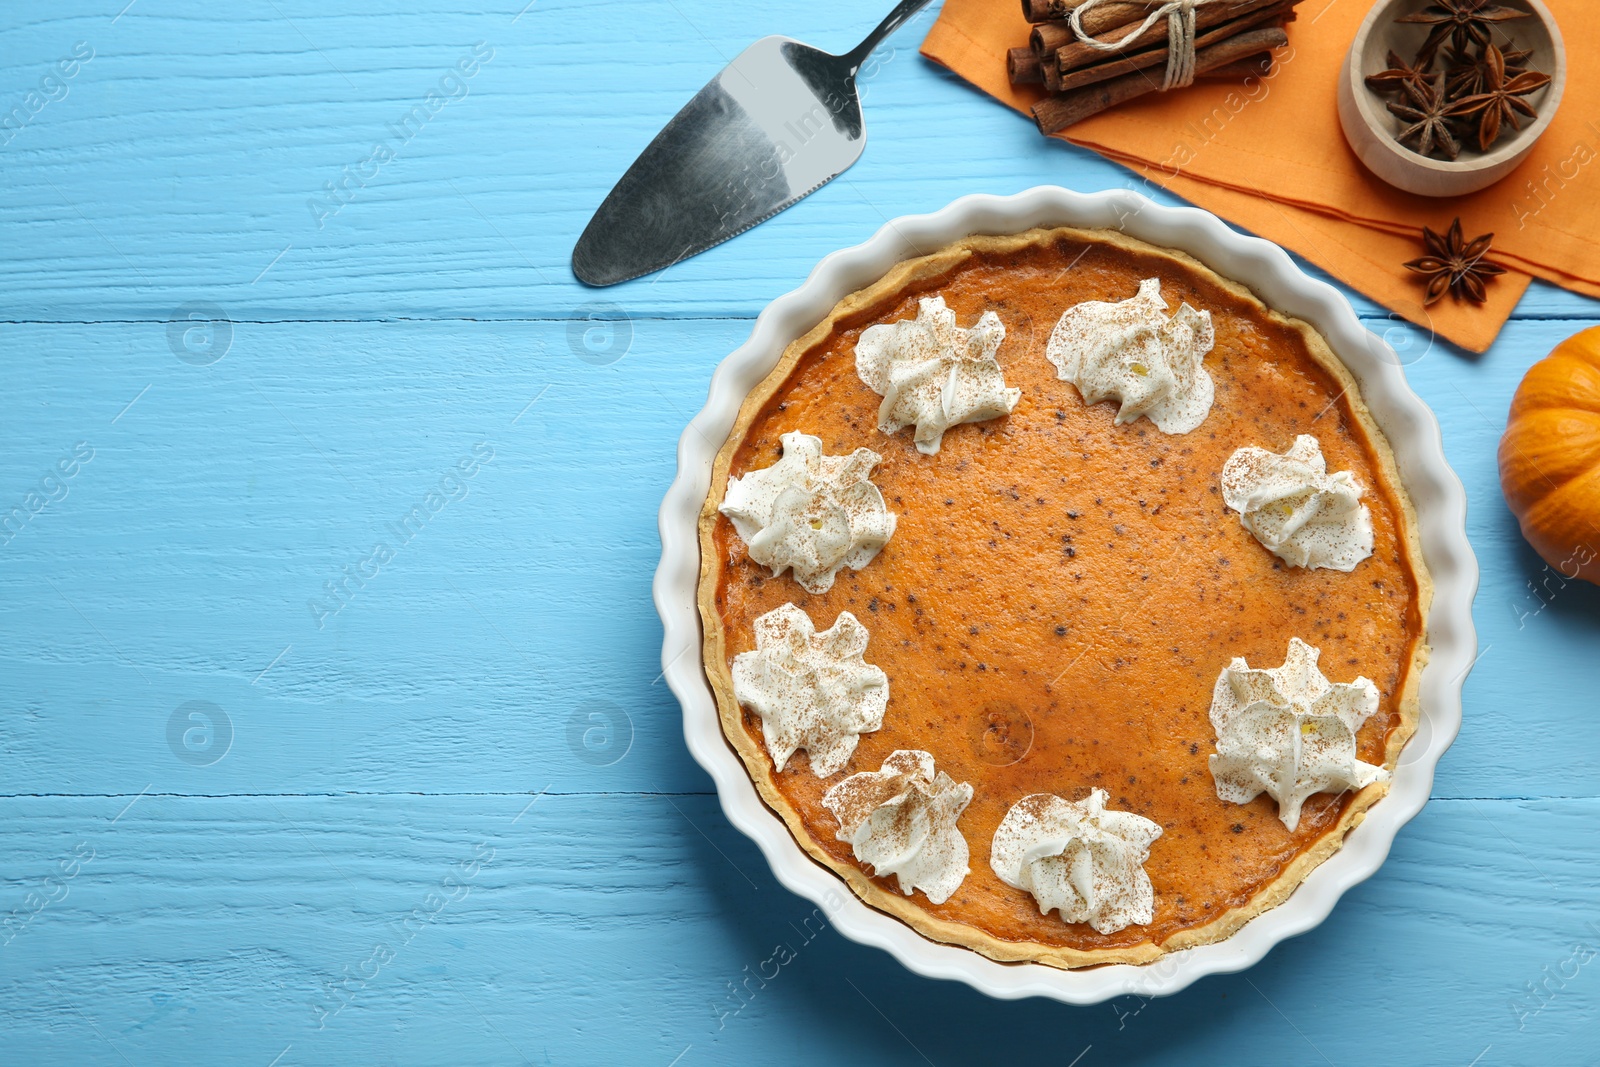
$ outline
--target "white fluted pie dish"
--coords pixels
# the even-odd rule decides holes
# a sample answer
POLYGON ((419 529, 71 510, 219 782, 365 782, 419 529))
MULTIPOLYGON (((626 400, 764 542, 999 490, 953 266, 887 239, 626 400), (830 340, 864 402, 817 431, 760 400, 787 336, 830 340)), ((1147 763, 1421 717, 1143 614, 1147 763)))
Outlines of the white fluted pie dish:
POLYGON ((687 745, 715 781, 728 818, 759 845, 780 881, 822 908, 841 933, 887 950, 918 974, 961 980, 995 997, 1045 996, 1071 1003, 1093 1003, 1124 994, 1157 995, 1175 992, 1202 975, 1241 970, 1259 960, 1276 942, 1321 923, 1345 890, 1378 870, 1398 829, 1426 803, 1437 761, 1460 727, 1460 688, 1476 650, 1470 612, 1478 571, 1465 534, 1465 496, 1459 481, 1445 462, 1437 420, 1408 386, 1394 350, 1360 324, 1347 300, 1333 287, 1305 276, 1282 250, 1267 242, 1238 234, 1214 216, 1196 209, 1161 207, 1130 191, 1084 194, 1045 186, 1008 197, 964 196, 936 214, 895 219, 865 244, 826 257, 799 289, 776 300, 759 317, 749 340, 718 367, 707 404, 680 438, 678 474, 661 507, 660 524, 663 552, 653 589, 664 627, 663 662, 666 680, 683 705, 687 745), (825 318, 839 300, 883 277, 895 264, 976 234, 1001 235, 1054 226, 1115 229, 1150 244, 1185 251, 1219 274, 1247 286, 1268 306, 1315 326, 1356 380, 1373 417, 1393 448, 1402 482, 1417 510, 1422 553, 1435 588, 1426 628, 1432 652, 1420 678, 1421 721, 1401 756, 1388 794, 1285 902, 1255 917, 1225 940, 1167 954, 1153 963, 1066 970, 1035 963, 999 963, 967 948, 933 941, 859 899, 836 874, 811 859, 760 796, 745 767, 725 739, 701 659, 702 630, 696 600, 701 565, 697 525, 718 447, 729 435, 742 401, 775 367, 786 346, 825 318))

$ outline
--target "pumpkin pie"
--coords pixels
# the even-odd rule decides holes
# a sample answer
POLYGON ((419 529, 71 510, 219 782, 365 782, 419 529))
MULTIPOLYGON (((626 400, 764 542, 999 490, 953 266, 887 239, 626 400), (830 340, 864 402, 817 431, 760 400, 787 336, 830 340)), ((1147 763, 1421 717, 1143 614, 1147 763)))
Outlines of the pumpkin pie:
POLYGON ((1430 591, 1410 498, 1354 379, 1319 334, 1189 256, 1108 231, 1063 228, 972 238, 897 266, 795 341, 746 401, 717 459, 700 523, 704 664, 727 740, 801 847, 867 902, 930 937, 999 959, 1069 967, 1152 961, 1171 951, 1221 940, 1286 898, 1381 798, 1416 721, 1430 591))

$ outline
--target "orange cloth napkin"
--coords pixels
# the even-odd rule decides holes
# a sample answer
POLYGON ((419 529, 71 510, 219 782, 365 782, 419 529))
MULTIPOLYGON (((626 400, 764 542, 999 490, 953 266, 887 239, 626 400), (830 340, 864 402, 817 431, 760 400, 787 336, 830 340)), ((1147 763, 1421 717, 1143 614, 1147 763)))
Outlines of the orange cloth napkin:
MULTIPOLYGON (((1391 188, 1369 173, 1344 141, 1336 111, 1336 88, 1348 48, 1370 5, 1349 0, 1305 0, 1271 77, 1252 83, 1201 82, 1181 91, 1150 94, 1076 124, 1057 136, 1094 150, 1184 198, 1293 251, 1394 312, 1478 353, 1489 347, 1534 275, 1585 295, 1600 297, 1600 92, 1600 66, 1575 57, 1557 115, 1527 160, 1505 180, 1477 193, 1455 198, 1420 197, 1391 188), (1489 301, 1481 308, 1446 298, 1424 310, 1421 283, 1401 264, 1422 254, 1420 225, 1442 232, 1458 214, 1468 237, 1495 232, 1492 258, 1512 269, 1489 287, 1489 301)), ((1025 113, 1045 93, 1039 86, 1011 87, 1005 70, 1006 50, 1026 43, 1029 29, 1016 0, 947 0, 921 51, 1007 105, 1025 113)), ((1600 37, 1600 5, 1591 0, 1547 0, 1568 43, 1600 37)))

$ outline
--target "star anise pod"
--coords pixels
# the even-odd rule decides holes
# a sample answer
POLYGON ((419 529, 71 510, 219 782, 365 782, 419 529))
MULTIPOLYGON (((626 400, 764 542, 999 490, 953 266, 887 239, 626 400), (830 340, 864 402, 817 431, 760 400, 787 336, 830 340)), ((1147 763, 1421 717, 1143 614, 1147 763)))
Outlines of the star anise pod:
POLYGON ((1480 114, 1477 133, 1480 151, 1486 151, 1499 138, 1504 123, 1509 123, 1513 129, 1521 129, 1518 113, 1531 118, 1537 116, 1537 110, 1522 97, 1546 86, 1551 80, 1549 75, 1534 71, 1526 71, 1508 79, 1504 56, 1496 46, 1489 44, 1485 50, 1484 88, 1482 92, 1459 99, 1447 106, 1445 114, 1451 118, 1480 114))
POLYGON ((1506 272, 1504 267, 1485 258, 1490 249, 1493 233, 1484 234, 1468 242, 1464 240, 1459 216, 1443 237, 1424 225, 1422 232, 1427 254, 1404 264, 1406 268, 1427 278, 1424 306, 1431 305, 1449 291, 1458 299, 1464 298, 1481 305, 1486 299, 1486 281, 1506 272))
POLYGON ((1366 77, 1365 82, 1366 86, 1375 92, 1402 92, 1408 87, 1417 86, 1424 83, 1435 84, 1438 76, 1430 71, 1431 64, 1418 63, 1414 66, 1407 64, 1391 49, 1387 54, 1388 69, 1366 77))
POLYGON ((1451 106, 1432 82, 1405 85, 1403 101, 1391 101, 1387 106, 1390 112, 1409 123, 1397 136, 1398 141, 1421 155, 1454 160, 1459 155, 1460 145, 1450 128, 1448 111, 1451 106))
POLYGON ((1398 18, 1396 22, 1425 24, 1432 27, 1417 55, 1418 64, 1431 64, 1441 46, 1448 40, 1458 52, 1465 52, 1471 43, 1486 44, 1490 41, 1490 27, 1496 23, 1528 17, 1531 13, 1480 0, 1438 0, 1419 13, 1398 18))
MULTIPOLYGON (((1452 50, 1446 57, 1445 82, 1446 96, 1452 101, 1484 91, 1487 60, 1482 52, 1476 57, 1467 51, 1452 50)), ((1527 71, 1527 62, 1532 54, 1531 50, 1513 50, 1503 51, 1505 78, 1513 78, 1527 71)))

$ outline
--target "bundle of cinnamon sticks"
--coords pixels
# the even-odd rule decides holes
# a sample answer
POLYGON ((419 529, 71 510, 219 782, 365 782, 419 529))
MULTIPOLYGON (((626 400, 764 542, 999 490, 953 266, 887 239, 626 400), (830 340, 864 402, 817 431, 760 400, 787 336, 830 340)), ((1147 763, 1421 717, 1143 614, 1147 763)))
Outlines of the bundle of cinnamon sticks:
MULTIPOLYGON (((1083 41, 1068 20, 1084 0, 1021 0, 1025 16, 1032 25, 1028 46, 1009 49, 1007 69, 1013 85, 1042 84, 1050 94, 1032 107, 1041 132, 1049 135, 1110 107, 1163 88, 1168 63, 1172 60, 1167 17, 1163 15, 1117 50, 1103 50, 1083 41)), ((1297 0, 1212 0, 1194 6, 1194 78, 1239 80, 1271 74, 1274 50, 1288 43, 1283 27, 1294 19, 1297 0)), ((1115 43, 1128 36, 1155 11, 1167 5, 1161 0, 1097 0, 1080 16, 1081 31, 1100 43, 1115 43)))

